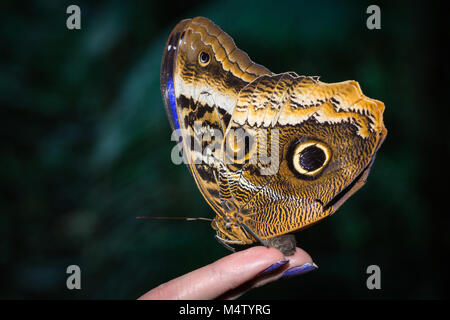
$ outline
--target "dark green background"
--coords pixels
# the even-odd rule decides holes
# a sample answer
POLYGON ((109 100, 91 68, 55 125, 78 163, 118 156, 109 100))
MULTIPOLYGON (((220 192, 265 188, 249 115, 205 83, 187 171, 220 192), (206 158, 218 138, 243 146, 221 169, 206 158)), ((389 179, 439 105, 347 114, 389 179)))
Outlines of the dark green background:
POLYGON ((164 44, 171 29, 182 19, 201 15, 211 19, 235 39, 235 43, 255 61, 275 72, 295 71, 300 74, 321 76, 321 81, 332 82, 354 79, 359 82, 365 94, 386 103, 385 120, 388 136, 378 155, 366 185, 330 218, 298 234, 299 245, 312 255, 320 270, 303 276, 270 284, 246 294, 249 299, 354 298, 448 298, 448 267, 443 263, 449 252, 449 222, 447 193, 448 127, 445 122, 448 105, 448 89, 443 85, 448 79, 447 57, 440 58, 438 54, 448 37, 448 26, 437 16, 442 9, 431 3, 381 3, 382 30, 366 29, 366 9, 370 2, 306 1, 247 2, 240 1, 177 3, 170 1, 140 2, 35 1, 25 5, 3 4, 1 23, 0 120, 1 125, 0 242, 0 298, 60 298, 64 299, 119 298, 133 299, 161 283, 209 263, 229 253, 213 239, 214 232, 206 222, 136 220, 136 215, 211 217, 212 212, 198 191, 186 167, 173 165, 169 156, 174 145, 159 90, 159 70, 164 44), (366 288, 366 267, 373 263, 381 267, 383 289, 371 291, 366 288), (66 266, 78 264, 82 271, 82 290, 69 291, 66 287, 66 266), (79 4, 82 14, 82 29, 71 31, 66 28, 66 7, 71 4, 79 4))

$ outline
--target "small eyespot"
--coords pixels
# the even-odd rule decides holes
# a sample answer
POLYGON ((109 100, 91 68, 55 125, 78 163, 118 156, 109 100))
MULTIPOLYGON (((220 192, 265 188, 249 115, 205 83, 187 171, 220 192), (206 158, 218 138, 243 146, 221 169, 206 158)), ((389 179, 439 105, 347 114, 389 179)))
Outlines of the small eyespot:
POLYGON ((203 51, 201 51, 198 57, 198 59, 200 66, 204 67, 208 65, 210 61, 210 55, 207 53, 203 51))
POLYGON ((307 142, 301 143, 296 146, 295 147, 292 157, 292 167, 301 175, 305 176, 312 177, 316 175, 323 170, 323 169, 328 163, 330 159, 330 151, 323 143, 315 141, 309 141, 307 142))

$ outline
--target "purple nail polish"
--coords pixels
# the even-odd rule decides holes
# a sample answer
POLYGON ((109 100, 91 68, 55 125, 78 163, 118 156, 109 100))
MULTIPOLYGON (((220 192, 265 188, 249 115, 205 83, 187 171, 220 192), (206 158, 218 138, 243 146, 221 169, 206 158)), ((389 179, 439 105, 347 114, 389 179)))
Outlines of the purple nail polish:
POLYGON ((291 268, 284 272, 282 278, 289 278, 295 276, 301 275, 314 270, 318 268, 318 266, 313 263, 306 263, 306 264, 299 266, 291 268))
POLYGON ((289 262, 289 260, 281 260, 270 266, 269 267, 258 274, 259 275, 267 274, 279 268, 289 262))

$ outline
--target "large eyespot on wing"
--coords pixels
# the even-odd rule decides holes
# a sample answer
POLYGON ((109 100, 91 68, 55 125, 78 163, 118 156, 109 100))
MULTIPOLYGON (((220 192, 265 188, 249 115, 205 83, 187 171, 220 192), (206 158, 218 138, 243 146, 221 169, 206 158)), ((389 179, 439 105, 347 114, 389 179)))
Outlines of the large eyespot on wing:
POLYGON ((314 140, 309 140, 305 141, 298 141, 293 143, 290 147, 287 155, 289 167, 294 174, 299 178, 305 180, 313 180, 319 177, 329 162, 332 156, 330 148, 325 143, 314 140))
POLYGON ((166 43, 161 66, 160 77, 160 87, 165 107, 172 129, 172 130, 179 129, 180 125, 179 124, 178 114, 177 110, 174 85, 174 71, 176 66, 177 54, 179 45, 184 35, 184 29, 191 19, 180 21, 171 33, 166 43))

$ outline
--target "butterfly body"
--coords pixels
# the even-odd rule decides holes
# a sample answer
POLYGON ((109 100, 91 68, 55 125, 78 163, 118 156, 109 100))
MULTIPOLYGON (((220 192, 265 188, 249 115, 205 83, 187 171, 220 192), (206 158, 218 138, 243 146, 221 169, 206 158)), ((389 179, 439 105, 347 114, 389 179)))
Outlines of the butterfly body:
POLYGON ((295 241, 290 233, 312 224, 335 212, 341 204, 364 184, 376 154, 387 133, 383 123, 384 104, 363 95, 358 83, 352 80, 328 85, 316 77, 300 76, 293 72, 275 74, 266 68, 251 61, 245 53, 236 47, 232 39, 218 27, 206 18, 199 17, 180 22, 171 33, 166 44, 161 71, 161 89, 172 129, 178 130, 184 158, 199 189, 216 214, 211 226, 216 230, 216 238, 227 246, 258 243, 278 248, 288 255, 295 249, 295 241))

